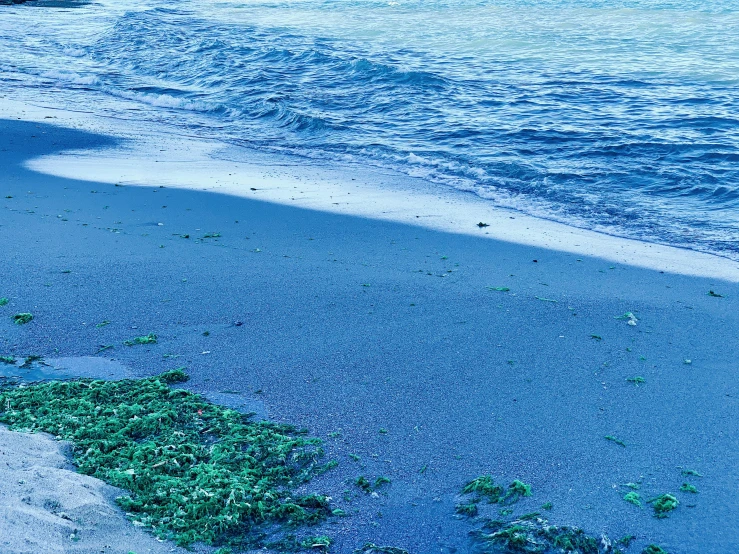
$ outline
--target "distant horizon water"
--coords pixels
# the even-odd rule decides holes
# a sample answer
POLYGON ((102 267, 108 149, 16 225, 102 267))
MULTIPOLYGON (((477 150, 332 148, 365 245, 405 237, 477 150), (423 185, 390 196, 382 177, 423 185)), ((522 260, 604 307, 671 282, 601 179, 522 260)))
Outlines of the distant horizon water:
POLYGON ((144 122, 165 122, 181 132, 265 151, 299 156, 324 164, 346 162, 386 168, 473 193, 494 203, 540 217, 625 237, 680 246, 739 259, 739 0, 701 2, 699 7, 684 0, 585 1, 361 0, 243 0, 163 2, 159 0, 105 0, 69 9, 0 6, 0 94, 51 100, 57 105, 144 122))

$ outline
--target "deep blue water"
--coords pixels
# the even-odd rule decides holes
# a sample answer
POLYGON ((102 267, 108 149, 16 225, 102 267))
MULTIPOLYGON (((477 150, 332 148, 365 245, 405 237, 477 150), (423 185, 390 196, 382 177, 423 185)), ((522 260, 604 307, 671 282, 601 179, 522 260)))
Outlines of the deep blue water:
POLYGON ((615 234, 680 245, 739 258, 739 1, 500 1, 246 0, 161 2, 106 0, 71 10, 7 7, 0 12, 0 92, 10 97, 19 92, 126 118, 164 121, 195 134, 259 148, 306 156, 328 163, 346 161, 386 167, 473 192, 496 203, 538 215, 615 234))

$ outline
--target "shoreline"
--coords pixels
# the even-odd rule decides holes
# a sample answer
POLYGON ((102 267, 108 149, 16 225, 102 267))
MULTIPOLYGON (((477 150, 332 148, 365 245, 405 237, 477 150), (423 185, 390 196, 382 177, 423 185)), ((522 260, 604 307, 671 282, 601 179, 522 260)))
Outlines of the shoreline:
POLYGON ((440 231, 498 240, 574 254, 598 257, 606 261, 667 272, 739 282, 739 261, 700 251, 623 237, 577 227, 497 206, 491 201, 467 192, 384 170, 337 164, 327 168, 297 157, 263 153, 215 141, 183 137, 151 129, 152 125, 134 122, 134 129, 129 122, 4 100, 0 117, 18 117, 42 123, 73 124, 75 128, 96 132, 100 130, 122 141, 118 147, 101 151, 64 151, 27 161, 28 169, 64 178, 129 186, 163 186, 193 190, 203 190, 243 198, 248 198, 336 214, 356 216, 409 225, 440 231))
MULTIPOLYGON (((461 203, 458 222, 473 225, 468 234, 441 228, 449 218, 409 226, 405 220, 435 211, 391 213, 384 219, 356 216, 402 196, 368 195, 329 212, 309 182, 298 206, 280 204, 266 194, 293 192, 289 168, 253 165, 239 177, 254 185, 254 199, 225 194, 234 183, 216 183, 222 168, 205 156, 200 167, 128 162, 140 174, 115 187, 121 166, 103 175, 99 160, 111 159, 116 140, 83 131, 46 125, 42 121, 1 121, 0 159, 8 174, 0 187, 0 238, 7 247, 0 292, 10 303, 0 309, 0 355, 70 358, 96 356, 115 359, 139 377, 186 365, 194 392, 236 396, 261 405, 272 420, 300 425, 325 438, 328 455, 340 464, 317 482, 350 515, 335 526, 336 552, 351 552, 366 542, 390 545, 416 552, 467 552, 473 521, 453 517, 462 486, 479 475, 490 474, 505 484, 518 478, 532 486, 533 495, 516 506, 516 516, 551 502, 550 521, 616 537, 635 533, 634 553, 653 541, 672 553, 731 552, 739 548, 735 486, 739 479, 735 330, 739 325, 739 297, 731 271, 719 278, 700 256, 691 269, 711 278, 613 263, 601 257, 499 240, 474 226, 481 218, 461 203), (644 499, 668 492, 677 494, 682 506, 662 521, 623 500, 623 483, 639 482, 644 499), (98 182, 36 172, 41 157, 50 163, 102 172, 98 182), (393 481, 378 497, 357 492, 351 483, 361 475, 393 481), (698 494, 679 493, 684 469, 699 471, 698 494), (198 181, 213 170, 207 190, 173 187, 181 180, 198 181), (126 347, 124 340, 156 332, 159 343, 126 347), (19 326, 10 317, 17 312, 33 312, 34 320, 19 326), (93 155, 59 155, 59 151, 89 149, 93 155), (636 325, 619 318, 633 312, 636 325)), ((178 151, 181 161, 193 158, 198 151, 178 151)))

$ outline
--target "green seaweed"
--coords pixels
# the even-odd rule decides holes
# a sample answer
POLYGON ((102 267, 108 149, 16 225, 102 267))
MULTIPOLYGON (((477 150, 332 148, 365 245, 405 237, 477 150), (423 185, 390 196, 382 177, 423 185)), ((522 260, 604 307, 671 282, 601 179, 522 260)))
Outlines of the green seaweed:
POLYGON ((693 485, 685 482, 680 486, 680 491, 684 492, 693 493, 698 493, 698 492, 697 488, 693 485))
POLYGON ((492 477, 488 475, 483 475, 467 483, 462 490, 462 494, 469 494, 474 493, 487 498, 489 503, 498 503, 504 494, 504 490, 502 486, 495 484, 492 477))
POLYGON ((366 493, 371 493, 372 489, 371 483, 363 476, 359 476, 354 482, 355 486, 356 486, 366 493))
POLYGON ((97 351, 96 350, 96 354, 98 354, 107 350, 114 348, 114 345, 99 345, 99 347, 97 351))
POLYGON ((124 341, 124 345, 128 346, 148 344, 153 344, 157 343, 158 336, 150 332, 148 335, 141 336, 131 339, 124 341))
POLYGON ((646 501, 652 505, 654 512, 654 516, 660 519, 668 517, 669 512, 675 510, 679 504, 679 502, 675 496, 667 493, 646 501))
POLYGON ((697 471, 692 469, 686 469, 681 472, 683 476, 691 476, 702 477, 704 476, 697 471))
POLYGON ((376 478, 373 485, 365 476, 360 476, 354 480, 354 485, 361 489, 364 492, 368 494, 372 492, 377 490, 386 484, 390 484, 391 480, 389 478, 382 476, 376 478))
POLYGON ((74 460, 79 472, 99 478, 128 492, 116 500, 134 522, 153 531, 158 537, 174 539, 183 546, 197 541, 217 545, 264 545, 268 533, 278 533, 287 528, 320 522, 331 514, 328 500, 325 496, 296 494, 294 490, 317 473, 322 452, 320 439, 308 438, 291 426, 250 420, 248 416, 231 409, 209 403, 197 395, 182 389, 171 389, 170 385, 187 380, 186 374, 180 369, 140 380, 103 381, 95 380, 55 381, 0 389, 0 421, 15 430, 47 432, 72 443, 74 460))
POLYGON ((381 477, 376 478, 373 489, 374 488, 376 490, 386 484, 390 484, 391 483, 391 479, 387 477, 383 476, 379 476, 381 477))
POLYGON ((638 376, 634 377, 631 377, 626 379, 626 381, 633 383, 637 386, 641 385, 639 384, 643 384, 647 381, 642 377, 638 376))
POLYGON ((28 323, 35 318, 31 313, 18 313, 13 316, 14 322, 19 325, 23 325, 28 323))
POLYGON ((472 501, 478 501, 484 497, 487 499, 488 503, 493 503, 512 504, 518 501, 522 497, 531 496, 531 486, 526 484, 519 480, 514 480, 505 490, 501 485, 497 485, 491 476, 487 475, 483 475, 467 483, 462 489, 461 494, 472 494, 476 495, 476 499, 472 501))
POLYGON ((558 300, 546 298, 544 297, 535 296, 536 299, 544 302, 557 303, 558 303, 558 300))
POLYGON ((710 291, 707 293, 709 296, 719 298, 723 298, 723 295, 717 293, 712 290, 708 290, 710 291))
POLYGON ((632 541, 636 539, 636 535, 627 535, 617 540, 617 544, 621 544, 626 547, 628 548, 630 545, 632 541))
POLYGON ((0 363, 8 364, 11 365, 15 365, 16 363, 16 358, 13 356, 0 356, 0 363))
POLYGON ((603 339, 603 337, 599 335, 595 334, 591 334, 590 337, 591 338, 598 341, 602 341, 603 339))
POLYGON ((471 533, 479 547, 479 551, 486 554, 533 554, 558 553, 600 554, 599 540, 586 534, 582 529, 570 527, 550 525, 546 519, 545 518, 518 519, 510 522, 488 521, 482 528, 471 533))
POLYGON ((473 501, 468 503, 460 503, 455 506, 455 511, 457 514, 469 517, 475 517, 478 513, 478 508, 477 503, 473 501))
POLYGON ((408 551, 397 547, 381 546, 376 545, 373 543, 367 543, 360 549, 356 549, 353 554, 409 554, 408 551))
POLYGON ((623 498, 626 501, 636 506, 641 508, 642 506, 641 496, 637 492, 632 491, 625 494, 623 498))
POLYGON ((510 288, 502 286, 498 286, 500 287, 487 287, 488 290, 503 292, 507 292, 510 291, 510 288))
POLYGON ((553 509, 553 503, 551 502, 546 502, 540 507, 543 509, 549 511, 553 509))
POLYGON ((110 324, 112 322, 108 320, 105 320, 95 325, 96 328, 101 328, 106 326, 110 324))
POLYGON ((611 435, 606 435, 604 438, 609 441, 613 442, 623 447, 627 447, 626 443, 619 439, 611 435))
POLYGON ((4 307, 4 306, 8 305, 9 301, 10 300, 6 297, 1 297, 0 300, 0 307, 4 307))
POLYGON ((528 497, 532 495, 531 486, 522 482, 522 481, 515 479, 509 486, 504 496, 501 500, 501 503, 510 504, 517 502, 521 497, 528 497))
POLYGON ((222 236, 221 233, 217 232, 212 232, 204 234, 203 239, 214 238, 219 238, 222 236))
POLYGON ((657 545, 651 544, 646 547, 643 550, 641 554, 667 554, 669 553, 657 545))
POLYGON ((30 356, 26 356, 23 362, 20 367, 23 368, 30 368, 33 363, 43 359, 43 357, 39 355, 28 355, 30 356))

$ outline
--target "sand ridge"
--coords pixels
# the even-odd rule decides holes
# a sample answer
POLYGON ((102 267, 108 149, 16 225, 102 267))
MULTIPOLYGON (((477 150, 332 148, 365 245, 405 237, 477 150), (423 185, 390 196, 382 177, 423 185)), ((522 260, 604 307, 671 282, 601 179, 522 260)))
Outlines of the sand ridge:
POLYGON ((68 444, 58 441, 46 434, 31 434, 11 431, 0 425, 0 519, 2 526, 0 537, 0 552, 16 554, 89 554, 96 553, 119 554, 160 554, 187 551, 175 547, 170 543, 161 543, 144 531, 133 526, 112 501, 121 492, 97 479, 77 473, 68 458, 68 444))

